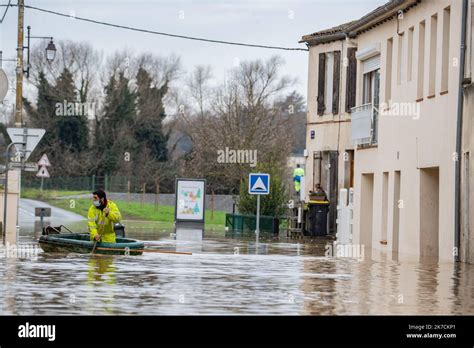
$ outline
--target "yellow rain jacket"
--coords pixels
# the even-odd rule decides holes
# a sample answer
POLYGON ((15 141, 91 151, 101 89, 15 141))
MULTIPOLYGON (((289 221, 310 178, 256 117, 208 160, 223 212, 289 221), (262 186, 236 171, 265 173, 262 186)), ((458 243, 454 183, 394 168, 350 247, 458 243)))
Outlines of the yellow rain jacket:
POLYGON ((88 215, 88 225, 90 233, 90 240, 93 241, 96 234, 101 230, 101 242, 115 243, 116 241, 115 232, 113 228, 113 224, 121 221, 121 214, 116 204, 109 200, 107 202, 107 206, 110 210, 110 211, 107 217, 104 216, 103 211, 93 205, 89 208, 88 215), (104 225, 100 230, 99 229, 99 225, 104 225))
POLYGON ((294 185, 295 187, 295 191, 299 192, 301 189, 301 179, 305 174, 305 172, 303 168, 295 168, 293 174, 294 185))

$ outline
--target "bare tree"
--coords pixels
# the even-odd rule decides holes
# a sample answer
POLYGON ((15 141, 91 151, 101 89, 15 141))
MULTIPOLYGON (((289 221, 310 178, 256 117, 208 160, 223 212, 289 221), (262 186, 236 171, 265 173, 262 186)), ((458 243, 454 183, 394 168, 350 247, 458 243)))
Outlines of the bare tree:
MULTIPOLYGON (((292 85, 294 81, 285 76, 280 76, 279 71, 283 63, 280 57, 273 57, 264 62, 260 60, 243 62, 231 72, 230 77, 220 85, 215 87, 209 101, 209 109, 206 113, 204 107, 200 108, 197 114, 193 117, 185 114, 183 118, 186 123, 186 129, 193 142, 193 150, 190 156, 188 169, 197 175, 216 178, 215 183, 229 186, 236 185, 251 169, 248 163, 218 163, 218 152, 225 149, 257 151, 259 162, 283 163, 290 149, 290 136, 287 130, 288 126, 288 118, 282 116, 275 104, 292 85)), ((192 81, 191 87, 193 98, 199 106, 200 92, 205 85, 207 74, 201 69, 194 72, 188 81, 192 81)))
POLYGON ((30 80, 32 84, 37 86, 39 79, 39 75, 42 71, 46 76, 49 82, 53 83, 66 68, 74 76, 79 102, 85 102, 98 97, 100 87, 97 78, 97 73, 102 65, 103 55, 94 49, 91 44, 84 42, 77 42, 66 40, 61 40, 56 43, 57 51, 54 61, 48 62, 45 57, 44 43, 37 44, 32 47, 30 57, 30 80))
POLYGON ((177 79, 182 73, 181 58, 173 54, 165 57, 155 55, 151 53, 142 53, 134 59, 132 66, 132 70, 135 76, 140 68, 144 69, 152 76, 153 86, 158 88, 177 79))
POLYGON ((205 109, 211 93, 211 89, 208 82, 212 79, 212 71, 210 66, 197 65, 194 69, 190 75, 187 80, 187 86, 189 90, 190 95, 192 99, 197 105, 199 112, 200 116, 204 116, 205 109))

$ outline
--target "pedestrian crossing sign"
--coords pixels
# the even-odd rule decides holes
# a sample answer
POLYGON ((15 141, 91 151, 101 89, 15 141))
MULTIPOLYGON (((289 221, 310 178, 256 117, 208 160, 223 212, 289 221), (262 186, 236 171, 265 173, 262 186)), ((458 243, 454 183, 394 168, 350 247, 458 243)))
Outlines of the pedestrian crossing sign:
POLYGON ((250 173, 249 176, 249 194, 261 195, 265 195, 269 194, 270 188, 270 175, 265 173, 250 173))

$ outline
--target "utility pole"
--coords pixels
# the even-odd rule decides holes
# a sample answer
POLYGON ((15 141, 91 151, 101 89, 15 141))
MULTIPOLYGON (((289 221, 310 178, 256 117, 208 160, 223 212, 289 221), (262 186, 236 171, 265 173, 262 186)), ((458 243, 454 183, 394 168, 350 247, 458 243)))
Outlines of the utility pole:
MULTIPOLYGON (((16 75, 16 92, 15 115, 15 128, 22 128, 23 91, 23 76, 24 72, 23 65, 24 35, 23 31, 24 25, 24 0, 18 0, 18 27, 17 50, 16 75)), ((7 240, 7 213, 8 205, 7 207, 8 191, 8 181, 10 148, 14 145, 21 145, 12 139, 12 143, 7 148, 6 159, 4 193, 3 191, 4 199, 3 224, 2 237, 4 246, 7 240)), ((21 172, 20 170, 18 178, 20 180, 21 176, 21 172)), ((20 144, 26 145, 26 140, 20 144)), ((18 206, 16 206, 17 212, 18 217, 18 206)))
POLYGON ((15 116, 15 127, 22 127, 23 92, 23 75, 24 71, 23 67, 24 33, 24 0, 18 0, 18 27, 17 58, 16 81, 16 93, 15 116))

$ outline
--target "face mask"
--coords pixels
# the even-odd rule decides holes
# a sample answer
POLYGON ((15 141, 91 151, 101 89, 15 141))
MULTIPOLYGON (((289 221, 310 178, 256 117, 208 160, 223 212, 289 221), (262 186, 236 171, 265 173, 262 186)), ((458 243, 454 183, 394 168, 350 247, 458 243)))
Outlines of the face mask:
POLYGON ((93 203, 95 207, 99 207, 101 204, 101 202, 99 201, 93 201, 93 203))

